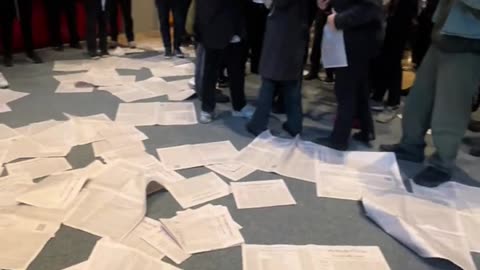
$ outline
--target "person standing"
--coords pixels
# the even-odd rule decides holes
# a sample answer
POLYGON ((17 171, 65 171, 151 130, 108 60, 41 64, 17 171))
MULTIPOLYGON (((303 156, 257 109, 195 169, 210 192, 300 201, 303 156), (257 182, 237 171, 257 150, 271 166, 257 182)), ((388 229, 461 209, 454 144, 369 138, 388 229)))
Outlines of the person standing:
POLYGON ((335 68, 336 83, 335 88, 335 94, 338 102, 336 118, 333 131, 329 137, 317 139, 313 142, 339 150, 348 150, 349 142, 355 116, 359 119, 361 131, 353 136, 354 139, 366 144, 375 139, 374 126, 369 104, 369 76, 368 72, 372 58, 376 55, 381 44, 382 32, 382 1, 374 0, 319 0, 319 6, 325 10, 332 6, 332 14, 327 17, 327 26, 334 30, 343 30, 348 67, 335 68))
POLYGON ((406 101, 402 123, 403 131, 402 138, 399 144, 380 146, 381 151, 394 152, 399 159, 423 163, 425 158, 425 136, 431 127, 433 140, 436 151, 429 159, 427 165, 420 173, 413 177, 413 181, 419 185, 434 187, 450 180, 454 169, 457 154, 469 122, 471 112, 472 98, 476 94, 480 80, 480 0, 441 0, 434 16, 435 25, 432 36, 432 43, 417 73, 416 80, 406 101))
POLYGON ((418 24, 414 42, 412 50, 412 61, 416 66, 417 69, 420 66, 422 61, 430 46, 431 42, 431 37, 433 29, 433 24, 432 19, 436 9, 438 5, 439 0, 419 0, 425 3, 425 7, 421 9, 421 11, 418 17, 418 24))
POLYGON ((107 7, 109 3, 106 2, 110 0, 85 0, 85 5, 87 16, 87 45, 88 55, 93 59, 97 59, 101 56, 105 56, 108 55, 107 42, 107 7), (97 44, 97 35, 99 40, 98 46, 97 44), (98 53, 98 49, 100 49, 100 54, 98 53), (98 28, 98 35, 97 32, 97 26, 98 28))
POLYGON ((136 48, 135 38, 134 33, 133 26, 134 28, 134 22, 132 16, 132 0, 110 0, 109 15, 110 26, 111 46, 112 48, 116 48, 118 45, 118 37, 119 33, 118 24, 118 11, 119 7, 121 8, 122 18, 123 16, 124 29, 127 39, 129 48, 136 48))
POLYGON ((308 14, 311 0, 273 0, 271 10, 267 19, 267 23, 260 65, 260 74, 262 78, 262 82, 257 100, 257 108, 251 120, 246 126, 247 131, 256 136, 262 132, 268 129, 268 124, 275 92, 280 92, 283 98, 287 116, 287 121, 283 125, 283 129, 293 136, 301 133, 302 129, 303 115, 301 101, 302 74, 306 53, 306 47, 308 43, 309 27, 308 14))
POLYGON ((265 5, 265 0, 248 0, 247 5, 247 32, 248 42, 247 55, 250 59, 250 71, 255 74, 258 74, 259 70, 259 65, 262 49, 267 17, 269 11, 268 10, 265 5))
POLYGON ((373 94, 371 104, 372 110, 379 111, 376 120, 381 123, 387 123, 394 119, 400 106, 402 87, 402 77, 403 73, 402 62, 404 51, 411 34, 413 26, 413 22, 417 16, 417 11, 418 7, 417 0, 392 0, 387 7, 387 24, 385 38, 380 54, 372 67, 373 74, 371 75, 372 80, 373 94), (384 97, 388 91, 388 99, 386 105, 384 102, 384 97))
MULTIPOLYGON (((189 0, 156 0, 156 4, 160 23, 160 27, 161 33, 165 48, 165 57, 170 58, 176 56, 180 58, 184 58, 184 54, 180 48, 185 31, 185 26, 186 18, 189 2, 189 0), (170 17, 170 12, 172 12, 174 21, 174 28, 173 47, 172 51, 172 41, 170 31, 170 25, 169 21, 170 17)), ((204 3, 198 3, 199 6, 204 3)))
POLYGON ((45 0, 45 4, 47 12, 48 20, 48 24, 50 35, 50 39, 51 43, 57 51, 63 51, 63 44, 61 36, 61 19, 62 11, 64 12, 67 22, 70 39, 70 47, 72 48, 81 49, 77 27, 76 4, 76 0, 45 0))
MULTIPOLYGON (((321 58, 321 46, 323 35, 323 30, 327 20, 329 14, 322 10, 318 10, 315 18, 314 25, 314 38, 311 51, 310 58, 310 66, 309 73, 303 78, 306 80, 310 80, 319 79, 318 74, 320 70, 321 58)), ((332 69, 325 69, 326 74, 325 83, 334 83, 334 75, 332 69)))
POLYGON ((4 65, 8 67, 13 66, 13 58, 12 54, 13 40, 13 24, 16 17, 20 22, 21 29, 24 45, 24 49, 26 53, 27 59, 36 64, 43 63, 43 61, 34 50, 32 27, 32 0, 0 0, 0 23, 1 27, 0 31, 2 35, 1 37, 4 53, 4 65))
POLYGON ((200 116, 200 123, 208 123, 214 120, 215 114, 215 93, 217 80, 223 63, 226 64, 230 82, 230 90, 234 116, 247 117, 251 117, 252 111, 251 107, 247 106, 244 89, 245 83, 245 64, 244 60, 246 29, 245 22, 245 0, 203 0, 201 3, 197 1, 196 10, 195 33, 198 41, 204 47, 204 54, 203 75, 201 79, 201 94, 202 106, 200 116))

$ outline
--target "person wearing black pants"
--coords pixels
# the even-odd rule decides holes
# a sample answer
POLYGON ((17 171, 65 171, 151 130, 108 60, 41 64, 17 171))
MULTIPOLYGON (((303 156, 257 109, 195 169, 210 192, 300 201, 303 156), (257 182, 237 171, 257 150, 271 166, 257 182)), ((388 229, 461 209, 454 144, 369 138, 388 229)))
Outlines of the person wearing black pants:
POLYGON ((247 29, 248 43, 247 56, 250 55, 250 71, 255 74, 258 74, 259 65, 262 49, 263 40, 265 31, 266 24, 266 20, 269 12, 262 0, 248 0, 247 7, 247 29))
POLYGON ((187 13, 189 0, 156 0, 156 4, 160 23, 160 28, 165 48, 165 57, 170 58, 174 56, 174 55, 180 58, 184 58, 184 55, 180 48, 181 44, 185 31, 186 15, 187 13), (171 39, 170 30, 169 18, 170 10, 173 14, 174 22, 174 31, 173 52, 172 49, 172 43, 171 39))
POLYGON ((376 117, 377 122, 386 123, 394 119, 400 106, 402 86, 402 61, 406 45, 411 33, 413 22, 417 14, 417 0, 392 0, 388 7, 388 14, 385 38, 381 52, 373 67, 372 82, 373 91, 372 102, 372 109, 383 112, 376 117), (384 105, 384 97, 388 90, 388 101, 384 105))
POLYGON ((118 46, 118 37, 119 33, 118 24, 118 9, 120 6, 123 17, 124 28, 128 43, 130 48, 136 48, 134 33, 133 29, 134 25, 132 14, 132 0, 110 0, 109 15, 110 22, 110 26, 111 46, 114 48, 118 46))
POLYGON ((19 19, 24 43, 24 48, 28 59, 34 63, 43 63, 42 59, 35 53, 34 48, 32 30, 32 0, 0 0, 0 16, 1 32, 2 34, 1 39, 3 44, 4 56, 4 66, 13 66, 12 48, 13 38, 13 24, 15 18, 19 19))
POLYGON ((257 108, 251 120, 246 127, 247 131, 256 136, 268 129, 268 124, 273 100, 275 94, 279 95, 284 103, 285 111, 287 115, 287 120, 283 125, 283 129, 293 136, 302 133, 302 128, 303 116, 301 100, 302 74, 308 44, 309 24, 308 16, 310 0, 274 0, 272 4, 272 10, 267 19, 267 24, 264 43, 260 65, 260 74, 262 77, 262 83, 257 100, 257 108))
POLYGON ((245 18, 245 0, 203 0, 202 4, 196 4, 196 12, 195 33, 198 41, 204 48, 205 52, 203 76, 201 80, 202 100, 202 107, 200 117, 200 123, 208 123, 214 120, 215 114, 215 95, 216 85, 222 64, 226 64, 230 83, 230 90, 234 116, 245 117, 250 117, 253 113, 247 105, 244 91, 245 77, 245 63, 244 59, 246 31, 245 18))
POLYGON ((108 55, 107 42, 107 33, 106 29, 107 25, 107 14, 106 9, 108 4, 109 4, 107 0, 85 0, 85 5, 87 16, 87 47, 88 53, 91 58, 96 59, 100 56, 108 55), (98 27, 98 33, 99 43, 97 47, 97 25, 98 27), (99 56, 98 49, 99 48, 101 52, 99 56))
POLYGON ((372 0, 327 0, 319 0, 319 6, 325 10, 330 4, 335 11, 327 19, 328 27, 344 31, 344 39, 348 63, 348 67, 342 67, 335 70, 336 79, 335 92, 337 99, 337 115, 332 133, 329 137, 315 139, 316 143, 338 150, 347 150, 353 124, 354 118, 359 117, 361 131, 354 135, 354 139, 366 144, 375 139, 375 132, 369 104, 369 79, 368 72, 371 60, 376 55, 381 43, 382 15, 382 1, 372 0))
MULTIPOLYGON (((314 28, 314 38, 311 52, 310 57, 310 69, 308 74, 303 78, 306 80, 310 80, 319 79, 318 74, 320 70, 321 54, 321 46, 323 35, 323 29, 326 23, 328 14, 325 11, 319 10, 316 15, 315 19, 314 28)), ((326 69, 326 74, 325 83, 334 83, 334 75, 332 69, 326 69)))
POLYGON ((51 43, 55 48, 55 49, 59 51, 63 50, 63 43, 61 37, 61 15, 63 11, 67 20, 67 22, 70 38, 70 47, 74 48, 81 49, 81 45, 79 43, 79 37, 77 28, 76 5, 76 0, 45 0, 45 4, 47 12, 51 43))

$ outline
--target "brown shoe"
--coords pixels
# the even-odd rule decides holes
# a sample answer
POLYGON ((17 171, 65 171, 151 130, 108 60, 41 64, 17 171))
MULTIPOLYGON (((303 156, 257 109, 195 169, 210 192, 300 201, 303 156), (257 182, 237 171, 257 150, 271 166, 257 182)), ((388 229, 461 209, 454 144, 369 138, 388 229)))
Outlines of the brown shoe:
POLYGON ((479 131, 480 133, 480 121, 471 120, 468 128, 470 131, 478 133, 479 131))

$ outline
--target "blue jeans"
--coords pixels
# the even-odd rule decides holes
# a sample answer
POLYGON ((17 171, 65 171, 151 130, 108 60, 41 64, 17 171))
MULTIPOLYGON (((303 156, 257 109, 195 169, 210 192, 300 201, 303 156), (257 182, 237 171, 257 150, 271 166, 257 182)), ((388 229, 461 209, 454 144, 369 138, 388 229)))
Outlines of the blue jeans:
POLYGON ((285 81, 276 81, 265 78, 262 78, 262 83, 257 100, 257 107, 253 116, 248 125, 251 130, 259 133, 268 129, 268 123, 272 107, 272 103, 275 91, 278 90, 283 94, 287 117, 287 121, 284 125, 284 127, 290 134, 297 134, 301 133, 303 124, 303 115, 301 99, 301 92, 302 80, 285 81))

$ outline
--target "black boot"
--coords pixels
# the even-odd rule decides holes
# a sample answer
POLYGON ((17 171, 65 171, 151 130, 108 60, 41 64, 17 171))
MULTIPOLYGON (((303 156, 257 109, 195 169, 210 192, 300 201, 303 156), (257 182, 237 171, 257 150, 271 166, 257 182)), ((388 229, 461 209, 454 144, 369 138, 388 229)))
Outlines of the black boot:
POLYGON ((418 185, 428 187, 436 187, 451 180, 451 174, 439 169, 432 166, 429 166, 423 170, 413 178, 413 181, 418 185))

